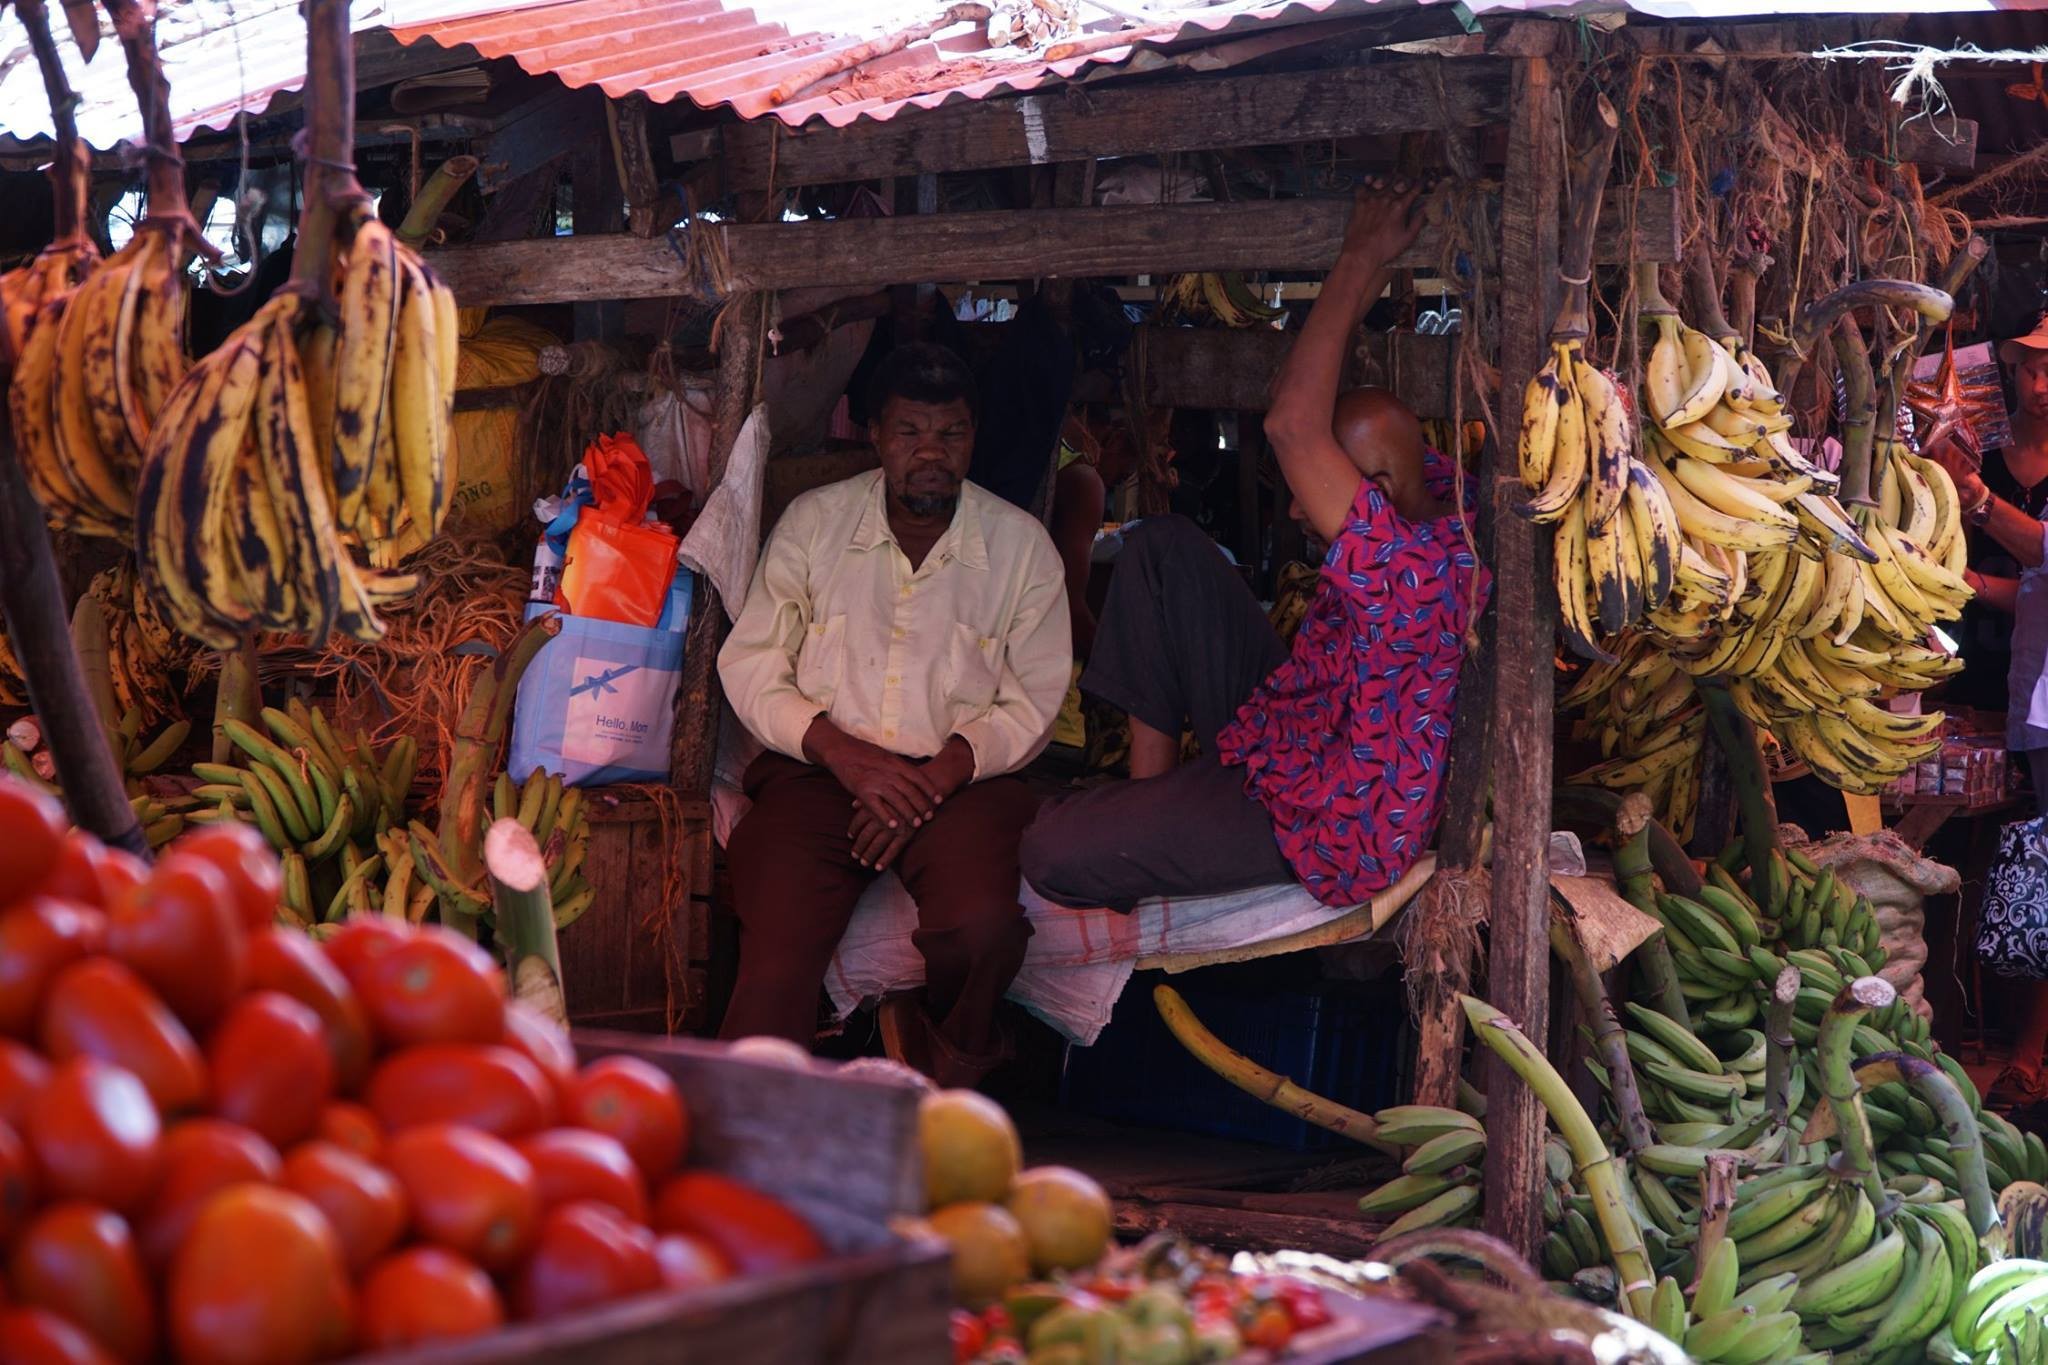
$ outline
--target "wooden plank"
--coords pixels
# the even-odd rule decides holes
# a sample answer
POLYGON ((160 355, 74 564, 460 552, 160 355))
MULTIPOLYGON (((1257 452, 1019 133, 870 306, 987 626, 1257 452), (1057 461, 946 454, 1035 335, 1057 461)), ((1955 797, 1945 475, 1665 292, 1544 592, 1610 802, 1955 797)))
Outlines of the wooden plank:
MULTIPOLYGON (((1166 206, 1013 210, 789 223, 744 223, 696 228, 723 234, 726 292, 1057 277, 1088 277, 1209 270, 1326 270, 1335 259, 1349 213, 1348 200, 1312 199, 1166 206)), ((692 292, 681 258, 667 240, 610 234, 455 247, 428 254, 465 307, 671 296, 692 292)), ((1634 245, 1638 261, 1668 262, 1679 258, 1674 191, 1659 188, 1640 195, 1634 245)), ((1610 265, 1628 260, 1624 214, 1611 204, 1602 213, 1595 258, 1610 265)), ((1442 237, 1432 226, 1393 264, 1402 269, 1432 269, 1441 261, 1442 237)))
POLYGON ((1944 116, 1917 118, 1900 126, 1897 139, 1897 155, 1899 160, 1930 168, 1970 173, 1976 169, 1979 126, 1976 120, 1944 116))
MULTIPOLYGON (((1486 997, 1520 1026, 1539 1050, 1546 1046, 1549 1016, 1549 894, 1547 848, 1550 827, 1555 599, 1550 583, 1549 535, 1508 510, 1523 497, 1517 478, 1500 468, 1493 483, 1495 525, 1493 723, 1494 841, 1486 997)), ((1522 388, 1542 363, 1547 332, 1559 300, 1559 193, 1563 168, 1556 81, 1547 52, 1560 29, 1550 23, 1522 22, 1509 35, 1536 52, 1516 62, 1502 221, 1501 432, 1519 430, 1522 388)), ((1489 1051, 1481 1064, 1488 1109, 1485 1228, 1532 1259, 1543 1232, 1539 1194, 1543 1180, 1544 1111, 1531 1090, 1489 1051)))
MULTIPOLYGON (((998 99, 952 103, 933 110, 905 109, 886 121, 863 120, 837 129, 818 122, 801 129, 773 128, 768 119, 726 128, 723 140, 728 175, 733 188, 763 190, 773 188, 1144 154, 1299 143, 1346 137, 1479 125, 1500 120, 1506 96, 1507 63, 1484 60, 1462 62, 1439 79, 1429 59, 1401 59, 1342 69, 1063 88, 998 99)), ((685 133, 672 140, 677 160, 705 154, 701 135, 685 133)))

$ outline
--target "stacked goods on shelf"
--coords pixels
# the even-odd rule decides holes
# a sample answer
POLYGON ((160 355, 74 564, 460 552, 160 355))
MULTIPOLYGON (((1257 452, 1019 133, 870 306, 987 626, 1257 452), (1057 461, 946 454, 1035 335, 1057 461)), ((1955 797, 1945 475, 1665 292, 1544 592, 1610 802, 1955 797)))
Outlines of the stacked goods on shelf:
POLYGON ((693 1118, 669 1074, 637 1058, 611 1055, 581 1066, 565 1032, 504 994, 504 974, 485 952, 451 932, 374 917, 350 922, 324 947, 275 922, 283 874, 273 853, 238 825, 181 838, 151 869, 65 826, 54 800, 0 776, 0 949, 9 968, 0 987, 0 1181, 7 1188, 8 1302, 0 1312, 0 1355, 11 1360, 307 1361, 483 1335, 515 1321, 565 1323, 614 1300, 808 1266, 827 1255, 817 1230, 788 1206, 727 1176, 688 1165, 693 1118))
MULTIPOLYGON (((1659 331, 1645 368, 1641 403, 1647 467, 1674 513, 1675 536, 1644 562, 1671 562, 1669 596, 1647 607, 1640 626, 1591 636, 1567 630, 1575 650, 1595 660, 1566 691, 1564 704, 1581 713, 1578 736, 1598 740, 1604 760, 1573 780, 1620 789, 1648 788, 1674 834, 1689 835, 1704 725, 1691 685, 1698 679, 1723 680, 1745 716, 1841 790, 1876 793, 1939 745, 1940 715, 1895 715, 1881 703, 1892 695, 1923 690, 1961 667, 1953 654, 1933 644, 1932 627, 1959 615, 1970 594, 1961 577, 1964 537, 1954 485, 1939 465, 1874 434, 1869 360, 1859 333, 1837 338, 1852 394, 1840 476, 1812 464, 1787 438, 1791 420, 1767 369, 1722 319, 1707 289, 1707 330, 1691 328, 1663 301, 1652 266, 1637 283, 1644 314, 1659 331)), ((1921 286, 1886 282, 1877 300, 1911 307, 1931 318, 1947 315, 1948 295, 1921 286)), ((1611 579, 1594 572, 1578 593, 1617 592, 1611 579)), ((1826 299, 1809 312, 1832 320, 1842 308, 1826 299)), ((1560 536, 1559 574, 1567 574, 1568 545, 1560 536)))
MULTIPOLYGON (((1542 1269, 1557 1290, 1615 1304, 1706 1362, 1936 1360, 2018 1363, 2041 1360, 2048 1264, 2007 1255, 2024 1246, 2020 1211, 2048 1205, 2048 1146, 1982 1106, 1964 1069, 1930 1043, 1926 1024, 1876 971, 1885 962, 1871 905, 1761 827, 1762 800, 1744 800, 1745 835, 1701 874, 1679 860, 1652 863, 1647 798, 1631 796, 1617 825, 1616 872, 1622 894, 1664 927, 1637 955, 1639 996, 1612 1010, 1593 972, 1575 972, 1605 1106, 1588 1115, 1561 1078, 1505 1017, 1476 999, 1465 1002, 1475 1032, 1537 1090, 1558 1128, 1547 1152, 1542 1269)), ((1484 1143, 1469 1115, 1412 1107, 1382 1113, 1378 1137, 1408 1147, 1405 1173, 1365 1198, 1366 1212, 1402 1217, 1388 1232, 1452 1225, 1476 1217, 1474 1171, 1484 1143)), ((1561 922, 1552 940, 1570 959, 1576 929, 1561 922)), ((1737 783, 1760 784, 1762 765, 1735 764, 1737 783)))

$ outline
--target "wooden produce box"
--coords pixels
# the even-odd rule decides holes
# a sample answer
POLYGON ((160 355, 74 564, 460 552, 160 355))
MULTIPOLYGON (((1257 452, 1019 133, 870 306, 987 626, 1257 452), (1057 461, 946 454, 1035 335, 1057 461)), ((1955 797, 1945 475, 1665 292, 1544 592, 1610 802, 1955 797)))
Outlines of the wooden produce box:
POLYGON ((649 1295, 552 1323, 519 1325, 474 1341, 356 1358, 379 1365, 799 1365, 943 1365, 951 1361, 949 1257, 941 1243, 900 1239, 887 1228, 889 1218, 918 1211, 923 1192, 916 1143, 917 1091, 870 1078, 835 1076, 829 1068, 805 1072, 729 1056, 717 1043, 582 1030, 575 1036, 583 1060, 624 1052, 659 1066, 677 1081, 693 1119, 689 1165, 723 1172, 778 1196, 807 1216, 837 1255, 815 1266, 703 1288, 649 1295))
POLYGON ((709 805, 706 800, 666 797, 659 802, 632 789, 589 789, 590 837, 582 873, 597 893, 591 906, 558 936, 568 1014, 573 1025, 662 1033, 693 1030, 703 1025, 710 936, 709 920, 713 855, 709 805))

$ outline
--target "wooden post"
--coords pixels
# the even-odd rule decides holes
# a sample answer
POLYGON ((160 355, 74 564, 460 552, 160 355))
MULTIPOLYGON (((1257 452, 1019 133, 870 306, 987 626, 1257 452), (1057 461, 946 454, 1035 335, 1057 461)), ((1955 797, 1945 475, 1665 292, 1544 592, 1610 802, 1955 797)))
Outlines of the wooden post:
POLYGON ((120 772, 72 642, 68 618, 43 511, 29 489, 16 454, 8 411, 0 404, 0 612, 24 674, 32 706, 41 721, 73 821, 109 845, 146 857, 148 844, 126 794, 120 772))
MULTIPOLYGON (((671 761, 671 785, 693 796, 707 796, 713 774, 723 701, 715 661, 726 632, 725 609, 709 580, 701 577, 687 637, 671 761)), ((765 320, 767 295, 743 294, 730 297, 721 316, 718 345, 718 386, 709 474, 713 489, 721 482, 737 438, 755 403, 757 356, 765 320)))
MULTIPOLYGON (((1494 841, 1487 997, 1543 1049, 1549 1018, 1549 903, 1547 850, 1551 818, 1553 683, 1556 605, 1550 579, 1548 535, 1508 510, 1522 497, 1517 479, 1499 472, 1493 481, 1495 544, 1493 595, 1496 616, 1492 718, 1494 841)), ((1524 21, 1511 28, 1505 44, 1515 58, 1501 228, 1503 279, 1500 431, 1519 430, 1522 388, 1542 363, 1549 326, 1559 299, 1559 201, 1563 167, 1557 89, 1550 59, 1559 29, 1553 23, 1524 21)), ((1490 1052, 1482 1074, 1488 1102, 1489 1138, 1485 1163, 1486 1230, 1526 1256, 1533 1256, 1540 1240, 1545 1113, 1532 1091, 1490 1052)))

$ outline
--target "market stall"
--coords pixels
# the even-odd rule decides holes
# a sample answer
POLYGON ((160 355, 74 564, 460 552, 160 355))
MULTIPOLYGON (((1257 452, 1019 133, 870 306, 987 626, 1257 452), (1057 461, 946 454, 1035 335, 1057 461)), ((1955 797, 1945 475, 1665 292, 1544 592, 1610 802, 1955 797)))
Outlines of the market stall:
MULTIPOLYGON (((0 1351, 224 1360, 210 1293, 279 1330, 233 1359, 313 1359, 395 1346, 422 1360, 597 1359, 1529 1359, 1597 1339, 1646 1359, 1913 1358, 2041 1357, 2042 1141, 1983 1103, 1939 963, 1969 959, 1949 849, 2024 809, 1993 725, 1934 715, 1971 552, 1943 439, 1992 419, 1957 375, 1955 348, 1998 333, 1968 301, 2032 222, 2020 135, 1995 164, 1947 100, 1999 59, 1913 48, 1933 77, 1857 59, 1859 42, 1933 40, 1894 20, 1573 25, 1408 7, 1219 7, 1148 27, 1113 7, 976 5, 861 38, 683 16, 625 71, 596 38, 622 21, 605 0, 369 23, 336 0, 247 20, 305 60, 275 87, 244 72, 226 115, 187 94, 208 42, 125 0, 95 9, 15 3, 49 123, 11 125, 0 165, 51 190, 0 289, 11 394, 0 442, 0 697, 20 865, 0 861, 0 959, 22 954, 7 1125, 25 1172, 0 1351), (1060 1102, 1218 1111, 1240 1091, 1341 1144, 1337 1217, 1302 1160, 1284 1191, 1023 1164, 1039 1137, 985 1098, 929 1088, 896 1064, 592 1031, 705 1032, 731 983, 719 874, 746 755, 713 662, 768 528, 795 495, 869 468, 853 374, 887 343, 939 335, 979 366, 1010 353, 1019 305, 1052 309, 1079 344, 1070 404, 1081 444, 1120 442, 1134 474, 1110 519, 1192 512, 1288 628, 1307 597, 1287 484, 1259 430, 1272 381, 1345 231, 1350 186, 1386 174, 1427 182, 1423 228, 1350 356, 1346 381, 1390 388, 1474 487, 1494 607, 1468 647, 1436 848, 1364 903, 1334 915, 1299 885, 1093 911, 1022 895, 1038 931, 1010 994, 1062 1048, 1060 1102), (1235 1001, 1151 978, 1261 959, 1373 974, 1398 954, 1403 984, 1235 1001), (55 1271, 65 1196, 105 1208, 90 1255, 133 1292, 121 1315, 90 1311, 55 1271), (515 1230, 443 1221, 438 1177, 466 1164, 496 1170, 515 1230), (1842 814, 1779 821, 1774 782, 1845 792, 1842 814), (474 1313, 431 1321, 397 1284, 427 1274, 474 1313), (58 1123, 124 1148, 87 1172, 58 1123), (233 924, 201 908, 216 875, 250 905, 233 924), (104 153, 123 134, 141 150, 140 177, 104 153), (206 1204, 217 1184, 291 1191, 206 1204)), ((920 981, 910 897, 888 876, 874 881, 827 977, 831 1025, 920 981)), ((1113 769, 1120 735, 1078 709, 1060 780, 1113 769)))

